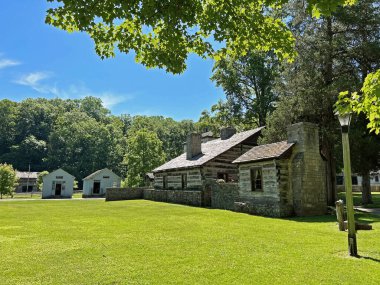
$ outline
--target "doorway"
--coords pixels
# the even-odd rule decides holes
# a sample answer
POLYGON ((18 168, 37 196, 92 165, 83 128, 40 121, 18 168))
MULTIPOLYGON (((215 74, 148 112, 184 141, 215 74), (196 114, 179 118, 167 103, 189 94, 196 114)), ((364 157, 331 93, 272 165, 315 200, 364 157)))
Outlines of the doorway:
POLYGON ((93 194, 100 194, 100 181, 95 181, 93 187, 93 194))
POLYGON ((55 188, 55 196, 61 196, 62 186, 62 184, 60 183, 56 183, 55 188))

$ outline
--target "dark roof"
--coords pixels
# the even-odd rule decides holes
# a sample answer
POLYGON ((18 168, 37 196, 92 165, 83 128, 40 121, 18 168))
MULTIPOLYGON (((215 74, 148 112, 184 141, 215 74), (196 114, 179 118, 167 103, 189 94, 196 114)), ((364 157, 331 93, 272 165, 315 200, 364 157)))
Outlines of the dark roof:
POLYGON ((282 142, 277 142, 275 143, 257 146, 248 151, 234 161, 232 162, 234 163, 238 163, 251 162, 263 160, 279 158, 283 155, 289 150, 291 149, 294 144, 295 143, 289 143, 286 141, 280 141, 282 142))
POLYGON ((22 172, 16 171, 16 174, 17 178, 22 179, 28 179, 26 178, 33 179, 37 179, 38 173, 39 172, 22 172))
POLYGON ((168 162, 153 170, 153 172, 157 172, 162 171, 173 169, 198 167, 227 151, 233 147, 247 140, 253 136, 259 134, 263 127, 239 133, 234 135, 228 139, 222 140, 220 138, 201 144, 202 154, 196 156, 191 159, 186 159, 186 152, 168 162))

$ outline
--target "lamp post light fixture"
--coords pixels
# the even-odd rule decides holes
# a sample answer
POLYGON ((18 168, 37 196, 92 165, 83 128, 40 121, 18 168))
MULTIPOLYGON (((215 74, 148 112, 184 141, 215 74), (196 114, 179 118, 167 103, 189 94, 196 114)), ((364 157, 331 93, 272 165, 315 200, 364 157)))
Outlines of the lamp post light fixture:
POLYGON ((354 213, 353 202, 352 188, 351 173, 350 150, 349 143, 349 139, 348 135, 351 118, 351 113, 347 113, 341 114, 338 113, 338 118, 341 126, 342 136, 343 153, 344 171, 344 176, 346 196, 347 221, 348 225, 348 240, 349 254, 352 256, 358 256, 357 250, 356 233, 354 213))

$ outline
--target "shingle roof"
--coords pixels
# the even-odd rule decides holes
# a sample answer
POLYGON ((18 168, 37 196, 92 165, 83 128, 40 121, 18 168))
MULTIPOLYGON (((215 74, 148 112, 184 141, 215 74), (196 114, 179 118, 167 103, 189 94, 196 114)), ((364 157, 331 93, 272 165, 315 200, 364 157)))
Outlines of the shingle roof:
POLYGON ((295 143, 289 143, 286 141, 280 141, 282 142, 277 142, 275 143, 257 146, 248 151, 232 162, 234 163, 238 163, 251 162, 270 159, 278 158, 285 154, 287 151, 291 149, 294 144, 295 143))
POLYGON ((28 179, 26 178, 33 179, 37 179, 38 173, 39 172, 22 172, 16 171, 16 174, 17 178, 22 179, 28 179))
POLYGON ((196 156, 191 159, 186 159, 186 152, 168 162, 153 170, 153 172, 157 172, 166 170, 184 168, 190 168, 202 166, 202 165, 216 157, 248 139, 257 134, 259 134, 263 127, 235 134, 231 138, 225 140, 217 139, 201 144, 202 154, 196 156))

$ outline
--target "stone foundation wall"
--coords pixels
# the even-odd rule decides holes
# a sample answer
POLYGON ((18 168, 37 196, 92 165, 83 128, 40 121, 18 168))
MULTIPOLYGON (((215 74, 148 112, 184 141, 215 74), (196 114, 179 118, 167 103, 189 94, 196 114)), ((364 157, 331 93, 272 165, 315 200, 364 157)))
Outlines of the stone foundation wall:
POLYGON ((172 190, 158 190, 142 188, 107 188, 106 193, 106 201, 130 200, 137 199, 142 199, 181 204, 195 206, 202 206, 202 191, 194 191, 172 190))
POLYGON ((108 188, 106 189, 106 193, 105 200, 108 201, 129 200, 136 199, 142 199, 143 197, 144 192, 144 188, 108 188))
POLYGON ((194 206, 198 206, 198 207, 202 206, 202 191, 194 191, 172 190, 162 190, 146 189, 143 191, 144 195, 144 199, 149 200, 165 202, 181 204, 194 206))

